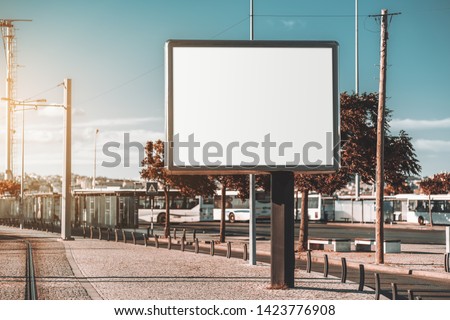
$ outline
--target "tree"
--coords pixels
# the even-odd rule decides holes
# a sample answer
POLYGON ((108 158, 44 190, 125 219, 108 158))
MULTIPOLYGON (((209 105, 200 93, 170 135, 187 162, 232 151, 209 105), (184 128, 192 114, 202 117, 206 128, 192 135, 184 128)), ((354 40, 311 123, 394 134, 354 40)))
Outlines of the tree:
MULTIPOLYGON (((225 218, 226 200, 226 190, 229 189, 238 190, 238 196, 242 199, 248 198, 248 188, 249 182, 248 175, 220 175, 218 176, 211 176, 211 178, 218 182, 221 186, 221 212, 220 227, 219 242, 225 242, 226 230, 225 218)), ((231 222, 232 217, 229 217, 231 222)))
POLYGON ((440 173, 435 175, 432 177, 428 177, 420 182, 420 187, 422 191, 429 196, 429 201, 428 205, 430 218, 430 225, 433 226, 433 220, 431 206, 431 194, 446 194, 450 192, 450 173, 440 173))
MULTIPOLYGON (((302 197, 307 196, 307 192, 311 191, 331 195, 346 185, 357 172, 365 183, 371 183, 375 182, 376 154, 376 132, 378 105, 378 93, 364 93, 360 95, 354 94, 350 95, 345 92, 340 95, 341 137, 341 168, 334 174, 308 175, 304 174, 296 176, 296 186, 302 193, 302 197)), ((405 179, 409 175, 418 174, 421 169, 409 136, 402 130, 398 136, 389 135, 389 123, 391 111, 386 108, 385 137, 385 181, 395 193, 406 189, 405 179)), ((306 250, 308 232, 307 227, 307 207, 302 206, 302 218, 301 222, 298 251, 306 250)), ((303 198, 301 202, 307 205, 307 200, 303 198)))
POLYGON ((426 195, 437 194, 446 194, 450 192, 450 173, 438 173, 440 174, 436 174, 431 177, 424 178, 420 183, 420 187, 423 193, 428 194, 426 195))
POLYGON ((216 189, 215 183, 205 175, 173 175, 164 167, 164 142, 160 140, 154 141, 148 141, 145 148, 146 156, 141 163, 144 167, 140 173, 142 179, 157 181, 163 188, 166 204, 164 236, 168 237, 170 233, 170 196, 169 192, 171 188, 177 188, 183 195, 192 196, 200 195, 205 196, 213 196, 216 189))
POLYGON ((390 190, 391 193, 408 193, 412 191, 406 182, 407 177, 411 175, 416 175, 420 173, 421 167, 418 161, 411 141, 412 139, 405 131, 401 130, 398 136, 386 136, 385 147, 385 181, 387 185, 386 191, 390 190))
POLYGON ((20 193, 21 187, 20 183, 10 180, 6 180, 4 181, 0 181, 0 196, 7 196, 18 197, 20 193))

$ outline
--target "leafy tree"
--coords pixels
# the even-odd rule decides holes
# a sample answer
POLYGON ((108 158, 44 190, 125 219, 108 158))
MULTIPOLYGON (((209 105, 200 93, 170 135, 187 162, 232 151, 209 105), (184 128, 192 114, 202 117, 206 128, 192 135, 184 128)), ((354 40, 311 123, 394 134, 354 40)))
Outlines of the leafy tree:
POLYGON ((238 196, 243 200, 248 197, 248 188, 249 182, 248 175, 220 175, 216 176, 211 176, 210 178, 216 181, 220 184, 221 188, 221 210, 220 229, 219 242, 225 242, 226 227, 225 220, 226 198, 226 191, 231 189, 238 191, 238 196))
POLYGON ((144 167, 140 173, 142 179, 157 181, 163 188, 166 204, 164 236, 168 237, 170 233, 170 189, 178 189, 183 195, 192 196, 198 195, 207 196, 213 196, 215 192, 216 188, 214 181, 203 175, 173 175, 164 167, 164 142, 160 140, 154 141, 148 141, 145 148, 146 156, 143 160, 142 163, 144 167))
MULTIPOLYGON (((302 193, 302 212, 298 251, 306 250, 308 233, 307 226, 307 193, 311 191, 331 195, 346 185, 357 172, 365 183, 375 183, 376 153, 376 133, 378 105, 378 94, 374 93, 354 94, 350 95, 345 92, 340 95, 341 137, 341 168, 335 173, 324 175, 296 175, 296 186, 302 193)), ((385 137, 385 181, 389 189, 395 192, 403 192, 407 187, 405 183, 407 175, 417 175, 421 169, 409 136, 402 130, 397 137, 389 134, 389 124, 391 111, 386 108, 385 137)))
POLYGON ((450 192, 450 173, 438 173, 440 174, 435 174, 434 176, 423 179, 420 183, 420 187, 423 192, 428 195, 435 194, 446 194, 450 192))
POLYGON ((5 181, 0 181, 0 196, 6 196, 8 195, 14 197, 18 197, 20 193, 21 187, 20 183, 10 180, 3 180, 5 181))
POLYGON ((416 175, 420 173, 421 167, 415 153, 414 148, 411 142, 412 139, 405 131, 401 130, 398 136, 392 136, 388 135, 385 140, 385 181, 387 185, 385 192, 389 190, 391 194, 400 193, 408 193, 412 191, 406 182, 407 177, 411 175, 416 175))

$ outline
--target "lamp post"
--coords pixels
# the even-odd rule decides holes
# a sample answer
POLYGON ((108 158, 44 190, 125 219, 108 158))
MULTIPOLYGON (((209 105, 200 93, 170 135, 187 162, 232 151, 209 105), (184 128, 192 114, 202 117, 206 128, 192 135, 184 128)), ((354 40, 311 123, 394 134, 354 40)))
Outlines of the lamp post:
POLYGON ((99 129, 96 129, 94 136, 94 159, 93 174, 92 185, 92 189, 95 189, 96 183, 96 162, 97 144, 97 136, 99 132, 99 129))
POLYGON ((24 175, 25 177, 24 167, 25 133, 24 129, 25 121, 25 111, 32 110, 36 110, 38 105, 43 104, 41 103, 46 103, 46 99, 30 100, 26 100, 20 101, 7 98, 1 98, 2 101, 7 101, 13 112, 22 112, 22 117, 21 140, 21 174, 20 183, 21 187, 20 192, 20 228, 23 229, 24 209, 23 207, 24 203, 24 175), (25 109, 25 106, 31 106, 35 108, 25 109), (23 108, 18 109, 19 105, 23 108))

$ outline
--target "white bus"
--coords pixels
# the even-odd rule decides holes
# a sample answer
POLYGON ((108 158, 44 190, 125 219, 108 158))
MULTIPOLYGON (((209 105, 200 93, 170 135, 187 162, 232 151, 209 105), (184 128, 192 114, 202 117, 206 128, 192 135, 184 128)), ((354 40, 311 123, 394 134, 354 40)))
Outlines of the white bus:
MULTIPOLYGON (((225 220, 232 223, 236 221, 248 221, 250 218, 250 212, 248 199, 241 200, 238 196, 238 191, 227 191, 226 193, 225 220)), ((255 209, 256 219, 262 220, 263 219, 270 219, 271 215, 271 200, 269 192, 260 191, 256 191, 255 196, 255 209)), ((214 198, 214 220, 221 220, 221 191, 219 190, 214 198)))
MULTIPOLYGON (((313 193, 308 195, 308 217, 309 221, 334 221, 335 217, 334 210, 334 197, 324 197, 320 194, 313 193)), ((302 202, 301 195, 300 191, 296 196, 294 202, 296 208, 294 214, 296 220, 300 220, 302 202)))
POLYGON ((431 213, 433 224, 450 225, 450 194, 444 195, 429 195, 399 194, 391 197, 394 202, 394 215, 396 220, 414 223, 425 224, 430 223, 430 211, 431 213))
MULTIPOLYGON (((334 205, 332 197, 323 197, 319 194, 310 194, 308 198, 308 210, 309 220, 318 221, 334 220, 334 205)), ((248 221, 250 217, 249 204, 248 199, 243 200, 238 197, 238 191, 227 191, 226 195, 227 199, 226 202, 225 217, 226 221, 232 222, 239 221, 248 221)), ((255 195, 255 203, 256 219, 261 220, 268 220, 271 218, 272 206, 270 192, 257 191, 255 195)), ((218 191, 218 195, 214 199, 214 220, 220 220, 221 214, 221 200, 220 191, 218 191)), ((294 218, 299 221, 301 208, 301 196, 297 195, 294 199, 294 218)))
MULTIPOLYGON (((177 190, 170 190, 169 195, 170 221, 173 222, 188 222, 213 221, 213 212, 214 202, 212 196, 211 198, 199 196, 191 197, 184 196, 177 190)), ((158 191, 158 195, 152 197, 140 194, 139 199, 139 204, 138 215, 140 224, 153 222, 156 223, 165 223, 166 201, 163 191, 158 191)))

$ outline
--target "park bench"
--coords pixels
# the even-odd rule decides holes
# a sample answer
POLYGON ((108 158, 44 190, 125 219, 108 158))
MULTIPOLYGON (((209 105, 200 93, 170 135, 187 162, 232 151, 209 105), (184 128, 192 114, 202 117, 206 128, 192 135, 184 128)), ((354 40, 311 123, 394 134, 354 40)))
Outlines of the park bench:
POLYGON ((349 239, 309 239, 308 242, 308 249, 313 250, 324 250, 326 245, 332 245, 333 247, 333 251, 338 252, 347 252, 351 251, 351 240, 349 239))
MULTIPOLYGON (((355 245, 355 250, 358 251, 372 251, 372 246, 376 246, 376 240, 372 239, 355 239, 354 243, 355 245)), ((387 253, 400 253, 401 251, 401 240, 384 240, 384 252, 387 253)))

